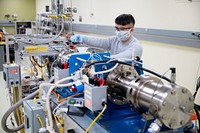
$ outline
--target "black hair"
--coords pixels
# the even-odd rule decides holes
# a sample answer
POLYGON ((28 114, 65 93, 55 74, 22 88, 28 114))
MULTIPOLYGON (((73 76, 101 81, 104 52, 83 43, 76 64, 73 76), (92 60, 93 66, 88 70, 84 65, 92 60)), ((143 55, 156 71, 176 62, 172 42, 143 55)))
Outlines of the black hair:
POLYGON ((123 14, 119 15, 115 20, 115 23, 119 25, 123 25, 124 27, 124 25, 131 24, 132 22, 133 26, 135 25, 135 21, 134 17, 130 14, 123 14))

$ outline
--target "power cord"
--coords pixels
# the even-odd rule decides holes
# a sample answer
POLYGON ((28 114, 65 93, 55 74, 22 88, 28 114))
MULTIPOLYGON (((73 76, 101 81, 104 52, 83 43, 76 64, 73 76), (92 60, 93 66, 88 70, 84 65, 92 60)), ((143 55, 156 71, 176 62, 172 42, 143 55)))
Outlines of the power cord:
POLYGON ((196 96, 196 95, 200 87, 200 75, 199 78, 197 80, 196 85, 196 89, 194 95, 193 96, 195 100, 196 96))
POLYGON ((92 122, 88 127, 85 132, 86 133, 88 133, 90 129, 94 124, 100 117, 104 112, 106 110, 107 106, 108 105, 104 102, 101 104, 104 106, 102 110, 98 115, 92 122))
MULTIPOLYGON (((195 103, 194 108, 194 109, 196 113, 198 121, 199 127, 198 132, 200 132, 200 116, 198 108, 198 107, 195 103)), ((195 101, 196 95, 200 87, 200 75, 199 78, 197 80, 195 93, 193 95, 195 101)))

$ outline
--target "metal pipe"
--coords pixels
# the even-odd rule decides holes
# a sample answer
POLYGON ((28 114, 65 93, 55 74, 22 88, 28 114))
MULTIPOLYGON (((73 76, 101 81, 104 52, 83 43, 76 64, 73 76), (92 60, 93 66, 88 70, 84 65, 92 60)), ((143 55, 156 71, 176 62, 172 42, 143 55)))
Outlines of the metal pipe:
POLYGON ((7 64, 10 64, 10 59, 9 46, 9 36, 5 36, 6 46, 6 60, 7 64))

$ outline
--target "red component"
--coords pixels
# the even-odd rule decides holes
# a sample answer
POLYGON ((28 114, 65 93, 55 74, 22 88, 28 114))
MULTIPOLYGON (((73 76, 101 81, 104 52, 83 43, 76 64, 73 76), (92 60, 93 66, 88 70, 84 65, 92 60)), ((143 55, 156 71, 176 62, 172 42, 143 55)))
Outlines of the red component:
POLYGON ((69 35, 67 33, 65 37, 67 38, 65 39, 69 39, 69 35))
POLYGON ((75 86, 72 86, 71 90, 72 92, 76 92, 77 90, 75 86))
POLYGON ((197 120, 197 115, 194 113, 190 116, 190 120, 197 120))
POLYGON ((69 67, 68 63, 65 63, 64 65, 64 69, 67 69, 69 67))
POLYGON ((73 45, 69 46, 72 48, 70 49, 75 49, 75 46, 73 45))
POLYGON ((10 72, 13 73, 17 73, 18 72, 17 69, 10 69, 10 72))
POLYGON ((91 99, 87 99, 89 98, 85 99, 85 102, 86 106, 91 107, 91 99))
POLYGON ((99 78, 100 84, 100 86, 103 86, 105 84, 105 80, 101 78, 99 78))

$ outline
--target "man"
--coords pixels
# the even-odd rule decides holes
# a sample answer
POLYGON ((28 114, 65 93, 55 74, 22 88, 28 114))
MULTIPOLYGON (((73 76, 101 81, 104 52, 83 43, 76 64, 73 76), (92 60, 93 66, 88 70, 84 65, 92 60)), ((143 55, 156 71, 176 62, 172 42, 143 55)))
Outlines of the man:
POLYGON ((111 56, 113 58, 126 58, 131 59, 137 57, 141 58, 143 49, 142 50, 142 45, 139 43, 137 39, 133 37, 133 36, 135 21, 133 16, 129 14, 122 14, 115 19, 115 22, 116 36, 114 36, 107 38, 104 39, 86 36, 80 35, 75 35, 70 38, 71 41, 73 42, 77 42, 86 44, 90 46, 99 47, 104 48, 102 49, 110 50, 111 56))

